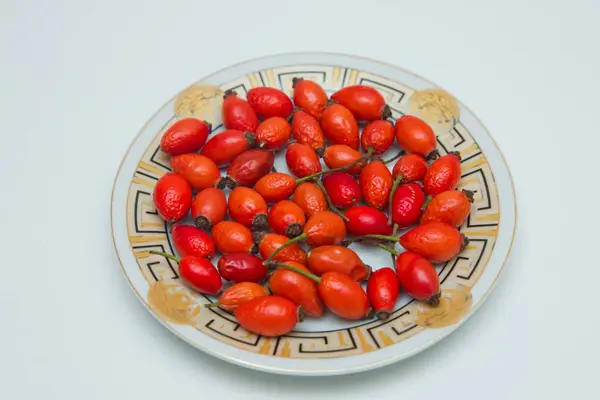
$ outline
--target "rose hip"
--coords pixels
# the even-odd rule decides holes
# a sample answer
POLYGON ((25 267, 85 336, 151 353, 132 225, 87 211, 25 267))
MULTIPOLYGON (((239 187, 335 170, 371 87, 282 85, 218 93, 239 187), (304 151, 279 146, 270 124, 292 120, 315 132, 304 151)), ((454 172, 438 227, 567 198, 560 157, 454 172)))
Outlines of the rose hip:
POLYGON ((393 184, 391 173, 385 164, 381 161, 376 160, 369 163, 361 170, 359 181, 362 195, 365 202, 371 206, 378 209, 382 209, 388 204, 393 184))
POLYGON ((473 192, 466 190, 459 191, 457 190, 449 190, 436 195, 428 204, 420 220, 421 225, 433 222, 442 222, 457 227, 461 226, 466 221, 471 209, 471 205, 474 201, 473 192))
POLYGON ((411 226, 417 223, 421 214, 425 199, 422 188, 417 184, 412 183, 399 186, 394 192, 390 206, 390 211, 389 218, 391 222, 398 225, 398 227, 403 229, 411 226))
POLYGON ((299 206, 293 202, 288 200, 281 200, 270 208, 268 215, 268 224, 276 233, 287 236, 291 238, 295 237, 301 234, 306 221, 305 214, 299 206))
POLYGON ((253 282, 241 282, 235 284, 224 291, 219 298, 218 302, 210 303, 205 306, 210 307, 220 307, 228 311, 233 311, 239 306, 253 299, 270 295, 264 286, 263 286, 253 282))
POLYGON ((190 208, 192 200, 192 191, 187 181, 181 175, 174 173, 167 173, 158 180, 153 192, 153 200, 156 210, 163 219, 168 222, 175 222, 181 220, 188 212, 190 208))
POLYGON ((347 218, 346 225, 349 233, 356 236, 373 234, 384 235, 390 235, 392 231, 392 227, 388 225, 386 215, 376 209, 366 206, 356 206, 346 211, 345 215, 347 218))
POLYGON ((399 180, 399 183, 410 183, 422 180, 426 174, 428 166, 426 160, 421 155, 415 154, 408 154, 401 157, 394 166, 392 173, 393 180, 399 180))
POLYGON ((307 217, 310 217, 316 213, 322 211, 327 211, 328 207, 326 198, 321 189, 316 185, 308 181, 297 186, 294 192, 292 200, 302 209, 307 217))
POLYGON ((318 155, 322 155, 325 149, 325 139, 321 128, 317 120, 312 116, 306 112, 301 110, 299 110, 294 113, 292 123, 292 130, 294 139, 299 143, 309 145, 315 150, 318 155))
POLYGON ((300 78, 293 78, 293 98, 295 105, 303 110, 315 118, 319 119, 323 110, 327 104, 328 98, 327 94, 320 85, 313 81, 300 78))
POLYGON ((191 214, 195 225, 199 228, 206 230, 225 219, 227 208, 226 198, 223 192, 216 188, 206 188, 198 193, 193 200, 191 207, 191 214))
POLYGON ((375 120, 367 125, 363 130, 361 136, 361 144, 362 150, 366 152, 369 148, 373 148, 373 154, 378 155, 385 153, 392 145, 395 139, 394 132, 394 127, 391 122, 384 120, 375 120))
POLYGON ((415 227, 400 237, 399 242, 405 249, 419 254, 433 263, 442 263, 450 260, 459 254, 462 249, 468 244, 468 239, 463 235, 454 227, 445 223, 433 222, 428 224, 415 227))
POLYGON ((356 118, 356 119, 365 121, 384 120, 391 117, 391 111, 382 95, 375 89, 371 87, 363 85, 351 85, 341 89, 332 95, 332 99, 349 109, 356 118))
POLYGON ((150 253, 163 256, 174 261, 179 263, 179 275, 184 282, 193 289, 201 293, 209 295, 217 295, 222 289, 222 281, 220 276, 213 264, 204 257, 191 256, 185 256, 181 258, 162 252, 151 250, 150 253))
POLYGON ((200 190, 215 186, 221 177, 219 169, 211 159, 196 153, 189 153, 171 157, 171 166, 174 172, 179 174, 185 178, 193 189, 200 190))
POLYGON ((297 322, 301 322, 303 318, 302 309, 298 306, 289 300, 279 296, 262 296, 264 297, 255 298, 240 305, 235 309, 234 314, 241 326, 251 332, 264 336, 280 336, 291 332, 295 327, 297 322))
POLYGON ((323 184, 332 202, 336 207, 345 208, 350 208, 357 204, 361 199, 361 191, 358 182, 350 175, 344 172, 333 172, 326 174, 323 178, 323 184))
POLYGON ((254 133, 258 126, 258 119, 254 110, 248 102, 238 97, 236 92, 232 90, 227 90, 224 95, 224 99, 222 109, 222 118, 225 128, 230 129, 234 129, 242 131, 254 133))
POLYGON ((218 134, 211 138, 203 147, 200 154, 211 159, 218 167, 221 167, 227 165, 239 155, 254 146, 256 139, 255 134, 238 130, 230 129, 218 134))
POLYGON ((296 179, 287 174, 276 172, 272 172, 259 179, 254 188, 264 199, 268 203, 274 203, 289 198, 294 192, 296 188, 296 179))
POLYGON ((160 147, 163 152, 172 156, 188 153, 192 153, 198 151, 206 142, 208 136, 212 128, 210 123, 194 118, 185 118, 174 123, 164 134, 161 139, 160 147))
POLYGON ((234 159, 229 166, 226 177, 221 180, 218 185, 221 189, 225 187, 233 188, 238 185, 242 186, 251 187, 261 178, 270 172, 274 162, 274 153, 260 149, 253 149, 244 152, 234 159))
POLYGON ((345 167, 350 164, 355 163, 347 172, 351 174, 358 174, 366 163, 366 159, 364 159, 362 154, 356 150, 346 145, 330 145, 325 151, 323 158, 327 166, 331 169, 345 167))
POLYGON ((377 317, 382 320, 387 320, 395 309, 395 305, 399 295, 400 290, 399 285, 398 278, 392 268, 386 267, 378 270, 372 273, 367 285, 367 294, 372 308, 376 313, 377 317))
MULTIPOLYGON (((291 270, 283 268, 276 268, 274 272, 269 279, 269 288, 274 295, 278 295, 287 299, 302 307, 308 316, 319 317, 323 315, 323 306, 317 292, 317 283, 311 279, 305 276, 291 270)), ((286 264, 308 273, 308 269, 304 265, 291 261, 286 261, 286 264)))
POLYGON ((293 105, 291 100, 285 93, 278 89, 269 87, 257 87, 250 89, 247 93, 247 101, 254 110, 259 118, 266 119, 272 117, 276 117, 287 118, 291 113, 293 109, 293 105))
POLYGON ((455 189, 461 178, 460 153, 456 152, 452 152, 441 157, 433 162, 429 167, 424 178, 424 185, 425 193, 429 195, 436 195, 445 191, 455 189))
POLYGON ((317 276, 321 276, 325 273, 334 271, 346 274, 356 281, 362 281, 367 279, 371 273, 371 267, 365 264, 354 251, 346 247, 334 245, 315 247, 309 254, 307 261, 308 268, 317 276))
POLYGON ((396 139, 402 148, 409 153, 415 153, 425 157, 433 156, 432 154, 436 148, 436 137, 431 127, 424 121, 414 116, 408 115, 404 115, 396 121, 395 128, 396 139))
POLYGON ((256 139, 260 145, 262 147, 268 150, 276 150, 282 148, 289 140, 293 129, 285 118, 275 116, 277 117, 271 117, 261 122, 256 131, 256 139))
POLYGON ((314 149, 307 144, 293 143, 288 146, 286 153, 286 163, 291 172, 297 177, 302 178, 315 174, 321 171, 321 163, 314 149))
POLYGON ((213 227, 211 232, 217 249, 223 254, 234 253, 255 253, 257 249, 253 241, 252 233, 246 226, 234 221, 223 221, 218 223, 213 227))
POLYGON ((435 306, 439 304, 440 292, 440 286, 439 277, 434 267, 429 261, 415 253, 405 252, 398 257, 396 264, 396 270, 399 284, 410 296, 417 300, 425 302, 435 306))
POLYGON ((171 231, 171 235, 176 251, 182 256, 186 256, 191 255, 199 257, 204 257, 210 259, 214 256, 215 250, 215 244, 209 235, 204 231, 194 226, 188 225, 180 225, 178 224, 173 227, 171 231))
POLYGON ((297 243, 289 244, 289 238, 280 234, 259 232, 255 235, 261 257, 266 260, 281 261, 294 261, 302 264, 306 264, 307 254, 297 243))
POLYGON ((359 145, 359 130, 356 120, 350 111, 345 107, 339 104, 332 104, 324 110, 319 121, 325 137, 333 144, 340 144, 347 145, 353 149, 358 151, 359 145))
POLYGON ((242 186, 238 186, 231 191, 228 200, 228 206, 229 214, 232 219, 248 227, 261 228, 267 227, 267 216, 268 208, 265 201, 255 190, 242 186))
POLYGON ((267 269, 260 258, 254 255, 246 253, 232 253, 224 255, 218 260, 217 267, 223 279, 232 282, 259 282, 265 278, 267 274, 267 269))

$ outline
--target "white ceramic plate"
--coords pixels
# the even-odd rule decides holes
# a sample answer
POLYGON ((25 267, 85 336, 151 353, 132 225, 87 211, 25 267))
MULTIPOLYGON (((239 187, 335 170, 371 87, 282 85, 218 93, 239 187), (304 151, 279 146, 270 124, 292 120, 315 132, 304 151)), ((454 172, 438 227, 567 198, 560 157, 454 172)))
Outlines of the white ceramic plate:
MULTIPOLYGON (((514 188, 508 168, 498 147, 483 125, 469 109, 432 83, 408 71, 376 61, 349 55, 321 53, 296 53, 259 58, 229 67, 198 81, 167 102, 146 124, 135 138, 123 160, 114 184, 111 208, 111 222, 114 243, 122 269, 135 293, 152 314, 166 327, 185 341, 214 356, 247 367, 274 373, 301 375, 322 375, 343 374, 377 368, 416 354, 451 333, 479 307, 494 287, 510 252, 516 224, 516 206, 514 188), (318 320, 307 320, 297 326, 297 330, 281 338, 266 338, 249 333, 239 326, 232 315, 219 309, 208 309, 200 306, 210 300, 187 289, 178 278, 177 264, 147 252, 152 249, 174 253, 167 227, 154 209, 151 195, 157 179, 169 170, 169 160, 159 149, 160 135, 179 118, 194 116, 212 122, 215 132, 222 130, 220 112, 223 90, 234 88, 242 98, 250 88, 257 86, 274 86, 290 94, 293 77, 303 77, 317 81, 330 93, 349 85, 362 83, 375 87, 386 97, 395 117, 411 113, 427 120, 435 128, 440 152, 460 151, 463 177, 460 186, 477 192, 471 215, 461 230, 472 242, 456 259, 437 267, 442 283, 442 301, 440 307, 430 308, 401 295, 394 313, 388 321, 371 320, 356 322, 343 321, 329 314, 318 320)), ((372 247, 352 246, 372 267, 390 266, 391 260, 385 251, 372 247)), ((280 171, 287 172, 284 157, 278 154, 275 166, 280 171)), ((388 154, 396 153, 399 148, 392 148, 388 154)))

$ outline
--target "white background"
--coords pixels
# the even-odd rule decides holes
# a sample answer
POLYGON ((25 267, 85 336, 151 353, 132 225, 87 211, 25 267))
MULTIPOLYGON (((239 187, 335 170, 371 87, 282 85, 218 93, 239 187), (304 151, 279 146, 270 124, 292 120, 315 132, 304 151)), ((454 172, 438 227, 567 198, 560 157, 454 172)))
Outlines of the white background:
POLYGON ((412 399, 597 399, 600 322, 598 295, 600 231, 600 185, 597 156, 600 100, 600 2, 596 1, 323 1, 115 1, 48 1, 0 0, 0 227, 2 257, 0 285, 0 398, 5 399, 208 399, 229 396, 246 399, 331 399, 335 398, 412 399), (375 371, 353 376, 303 379, 268 375, 239 368, 211 358, 176 338, 156 322, 130 291, 115 257, 109 228, 109 201, 114 175, 130 141, 153 112, 174 94, 202 76, 233 63, 263 55, 303 50, 343 52, 366 56, 402 66, 434 81, 459 97, 484 121, 505 154, 516 184, 519 213, 517 236, 513 252, 498 286, 479 312, 447 339, 409 360, 375 371))

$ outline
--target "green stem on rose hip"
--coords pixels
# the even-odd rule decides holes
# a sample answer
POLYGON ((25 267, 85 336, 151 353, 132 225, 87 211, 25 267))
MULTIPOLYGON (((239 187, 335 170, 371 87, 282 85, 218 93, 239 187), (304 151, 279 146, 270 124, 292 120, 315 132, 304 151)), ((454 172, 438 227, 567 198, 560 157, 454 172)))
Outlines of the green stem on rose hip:
POLYGON ((338 209, 333 203, 326 189, 320 179, 317 178, 312 181, 321 189, 323 193, 328 205, 332 212, 333 212, 339 215, 344 221, 348 221, 348 219, 341 210, 338 209))
POLYGON ((302 270, 296 267, 280 262, 273 262, 269 263, 265 263, 270 265, 267 266, 274 268, 279 267, 287 269, 293 271, 302 275, 318 283, 320 282, 321 278, 315 275, 308 272, 302 270))
POLYGON ((154 250, 150 250, 149 253, 151 254, 160 255, 179 263, 181 259, 173 255, 163 252, 156 251, 154 250))
MULTIPOLYGON (((399 225, 398 224, 394 224, 392 234, 395 238, 399 229, 399 225)), ((394 264, 395 266, 397 253, 391 253, 392 263, 393 264, 394 264)), ((395 243, 391 242, 390 243, 392 246, 392 250, 395 245, 395 243)))
POLYGON ((395 236, 388 235, 370 234, 366 234, 368 235, 357 236, 346 240, 346 243, 360 242, 374 240, 379 240, 388 242, 397 243, 399 240, 399 238, 395 236))
POLYGON ((302 234, 296 237, 291 239, 276 249, 269 255, 265 261, 265 265, 266 264, 270 263, 275 256, 280 252, 291 245, 307 238, 307 234, 306 233, 302 233, 302 234))
MULTIPOLYGON (((392 257, 400 255, 401 253, 392 248, 381 243, 376 243, 376 247, 377 246, 389 252, 392 256, 392 257)), ((394 262, 395 264, 395 259, 394 262)))
POLYGON ((393 197, 399 185, 403 179, 403 175, 398 175, 394 181, 390 193, 389 198, 388 219, 387 223, 388 225, 392 225, 392 221, 393 201, 393 197))
POLYGON ((296 184, 298 185, 302 183, 332 172, 340 172, 348 170, 357 164, 368 159, 372 156, 373 152, 373 148, 369 147, 368 151, 366 155, 362 156, 350 163, 344 166, 326 170, 321 171, 314 174, 303 177, 296 180, 296 184))

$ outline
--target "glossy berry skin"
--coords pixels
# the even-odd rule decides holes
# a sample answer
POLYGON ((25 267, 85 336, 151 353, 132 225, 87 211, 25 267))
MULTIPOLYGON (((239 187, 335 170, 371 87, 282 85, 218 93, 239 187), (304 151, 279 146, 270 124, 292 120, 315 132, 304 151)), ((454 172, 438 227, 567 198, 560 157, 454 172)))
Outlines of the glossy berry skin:
POLYGON ((249 331, 259 335, 270 337, 280 336, 291 332, 299 321, 300 307, 289 300, 279 296, 265 296, 250 300, 240 305, 235 309, 234 314, 241 326, 249 331))
POLYGON ((242 186, 238 186, 231 191, 228 200, 228 208, 230 217, 234 220, 248 227, 256 227, 265 228, 267 225, 267 216, 268 208, 265 201, 255 190, 242 186))
POLYGON ((400 147, 409 153, 415 153, 425 157, 431 154, 436 148, 436 137, 431 127, 424 121, 416 117, 408 115, 404 115, 396 121, 395 128, 395 135, 400 147))
POLYGON ((465 240, 459 231, 454 227, 444 223, 436 222, 415 227, 400 237, 400 243, 405 249, 419 254, 433 263, 442 263, 450 260, 459 254, 463 246, 465 240))
POLYGON ((251 187, 261 178, 270 172, 274 162, 274 153, 260 149, 251 149, 241 154, 234 159, 229 166, 227 173, 228 178, 233 182, 233 186, 237 185, 251 187))
POLYGON ((357 120, 370 121, 385 119, 391 116, 390 110, 381 94, 375 89, 371 87, 363 85, 352 85, 341 89, 332 95, 332 100, 336 101, 350 110, 357 120))
POLYGON ((377 317, 382 320, 387 320, 394 310, 400 291, 399 283, 396 274, 392 268, 386 267, 373 272, 371 275, 367 284, 367 294, 372 308, 376 313, 377 317))
POLYGON ((324 110, 319 121, 325 137, 333 144, 343 144, 347 145, 357 151, 359 147, 359 131, 357 122, 351 112, 345 107, 339 104, 332 104, 324 110))
POLYGON ((307 261, 307 265, 311 272, 318 276, 322 276, 325 273, 334 271, 348 275, 353 279, 360 282, 367 279, 371 273, 371 267, 365 264, 354 251, 346 247, 334 245, 316 247, 310 251, 307 261))
POLYGON ((230 287, 223 292, 219 298, 218 301, 220 307, 228 311, 234 311, 239 305, 256 298, 267 296, 269 295, 267 289, 263 286, 253 282, 240 282, 230 287))
POLYGON ((211 159, 196 153, 189 153, 171 157, 171 166, 174 172, 178 173, 184 177, 193 189, 198 190, 216 186, 217 183, 221 177, 219 169, 211 159))
POLYGON ((286 154, 286 163, 290 171, 299 178, 301 178, 320 172, 322 168, 319 157, 317 155, 314 149, 307 144, 293 143, 287 147, 286 154))
MULTIPOLYGON (((331 145, 326 148, 323 158, 327 166, 331 169, 343 167, 357 160, 363 156, 360 152, 346 145, 331 145)), ((367 162, 359 162, 351 167, 347 172, 353 174, 358 174, 367 162)))
POLYGON ((359 184, 352 176, 344 172, 333 172, 325 175, 323 178, 323 184, 332 202, 336 207, 343 208, 350 208, 357 204, 361 199, 361 192, 359 184))
POLYGON ((312 116, 306 112, 298 109, 294 114, 292 122, 292 130, 293 138, 299 143, 309 145, 319 154, 324 151, 325 143, 325 138, 318 121, 312 116))
POLYGON ((395 138, 394 127, 392 123, 386 120, 375 120, 366 125, 361 134, 361 147, 364 153, 371 147, 373 150, 373 154, 378 155, 385 153, 392 145, 395 138))
POLYGON ((391 172, 383 162, 377 160, 369 163, 362 169, 359 180, 362 197, 367 204, 378 209, 382 209, 388 204, 391 190, 393 185, 392 176, 391 172))
POLYGON ((289 124, 287 120, 281 117, 271 117, 261 122, 256 131, 256 139, 261 146, 268 150, 276 150, 284 147, 291 137, 292 131, 291 125, 289 124))
POLYGON ((199 257, 204 257, 210 259, 214 256, 215 250, 215 244, 209 235, 204 231, 194 226, 188 225, 175 225, 171 231, 171 235, 176 251, 182 256, 186 256, 191 255, 199 257))
POLYGON ((366 317, 370 310, 369 300, 363 288, 354 280, 349 276, 345 274, 337 272, 328 272, 323 274, 317 288, 319 296, 325 305, 334 313, 343 318, 351 320, 357 320, 366 317))
POLYGON ((401 157, 396 163, 392 171, 392 177, 395 181, 398 177, 402 177, 400 183, 410 183, 423 180, 424 177, 427 171, 428 165, 426 160, 420 154, 408 154, 401 157))
POLYGON ((268 203, 274 203, 289 198, 294 192, 296 188, 296 180, 290 175, 278 172, 272 172, 259 179, 254 188, 263 198, 268 203))
POLYGON ((291 113, 293 109, 293 105, 291 100, 285 93, 278 89, 269 87, 256 87, 248 90, 246 97, 249 104, 254 110, 259 118, 264 119, 275 117, 287 118, 291 113))
POLYGON ((435 160, 429 167, 424 178, 424 185, 425 193, 429 195, 436 195, 448 190, 451 190, 456 188, 461 178, 460 153, 449 153, 435 160))
POLYGON ((400 268, 401 269, 407 267, 412 261, 418 258, 422 258, 419 254, 409 251, 405 251, 398 255, 398 256, 396 260, 395 270, 397 275, 399 275, 400 268))
POLYGON ((281 235, 285 235, 291 238, 299 235, 303 232, 303 228, 306 222, 305 214, 299 206, 293 202, 288 200, 282 200, 272 206, 268 213, 268 225, 277 233, 281 235))
POLYGON ((315 118, 319 119, 323 110, 327 104, 328 98, 327 94, 320 85, 313 81, 300 78, 293 78, 293 96, 294 104, 315 118))
POLYGON ((209 295, 217 295, 222 289, 222 282, 221 278, 213 264, 204 257, 186 256, 179 261, 179 274, 181 278, 188 286, 201 293, 209 295))
POLYGON ((198 228, 206 230, 225 219, 227 210, 227 203, 226 198, 223 192, 216 188, 206 188, 199 192, 194 198, 191 207, 191 214, 195 224, 198 228))
POLYGON ((428 204, 420 220, 420 224, 425 224, 433 222, 442 222, 457 227, 461 226, 466 220, 470 212, 473 199, 473 192, 465 190, 460 191, 456 190, 449 190, 436 195, 428 204))
POLYGON ((418 184, 412 183, 399 186, 395 192, 392 199, 391 218, 394 224, 396 224, 403 229, 411 226, 417 223, 422 212, 422 209, 425 199, 422 188, 418 184))
POLYGON ((246 132, 255 133, 259 123, 256 113, 248 102, 238 97, 236 91, 226 91, 224 97, 222 108, 222 118, 225 128, 230 129, 234 129, 246 132))
POLYGON ((322 211, 328 211, 328 205, 325 196, 320 188, 316 185, 308 181, 297 186, 292 197, 292 201, 298 205, 303 211, 307 217, 310 217, 316 213, 322 211))
POLYGON ((211 159, 219 167, 226 166, 239 155, 248 150, 255 144, 256 137, 255 134, 232 129, 228 129, 218 134, 211 138, 203 147, 200 154, 211 159))
MULTIPOLYGON (((302 307, 302 308, 308 316, 319 317, 323 315, 324 311, 322 303, 318 296, 317 289, 317 283, 313 280, 296 272, 282 268, 276 268, 275 272, 269 277, 269 288, 274 295, 278 295, 285 298, 302 307)), ((287 261, 284 263, 306 272, 310 272, 304 265, 291 261, 287 261)))
POLYGON ((172 156, 188 153, 192 153, 197 151, 205 144, 211 129, 211 124, 195 118, 185 118, 174 123, 163 135, 161 139, 160 146, 161 150, 165 153, 172 156))
POLYGON ((243 225, 234 221, 221 221, 212 228, 211 233, 217 249, 223 254, 236 253, 247 253, 254 252, 255 248, 251 231, 243 225))
POLYGON ((175 222, 181 220, 188 212, 190 208, 192 200, 192 191, 190 185, 181 175, 174 173, 167 173, 158 180, 153 192, 153 200, 156 210, 163 219, 168 222, 175 222))
POLYGON ((314 214, 308 219, 304 228, 304 232, 307 236, 306 243, 312 246, 335 245, 339 244, 346 237, 346 225, 340 216, 332 212, 326 211, 322 211, 314 214))
MULTIPOLYGON (((263 259, 267 259, 274 251, 289 241, 289 238, 283 235, 272 233, 266 233, 258 243, 258 247, 260 254, 263 259)), ((283 261, 281 262, 294 261, 304 265, 306 264, 307 254, 296 242, 281 251, 273 258, 273 261, 283 261)))
POLYGON ((392 227, 387 224, 387 216, 382 212, 369 206, 356 206, 346 211, 345 215, 347 218, 346 225, 349 233, 356 236, 371 234, 386 235, 390 235, 392 232, 392 227))
POLYGON ((246 253, 232 253, 223 255, 218 261, 217 266, 218 270, 222 278, 228 281, 237 283, 242 282, 261 282, 267 275, 267 269, 260 258, 254 255, 246 253))
POLYGON ((440 290, 440 286, 439 277, 433 265, 426 259, 414 253, 407 252, 400 255, 397 260, 396 266, 396 270, 399 284, 405 292, 415 299, 420 301, 424 301, 430 304, 435 305, 439 304, 440 290), (401 257, 406 254, 405 258, 401 257))

